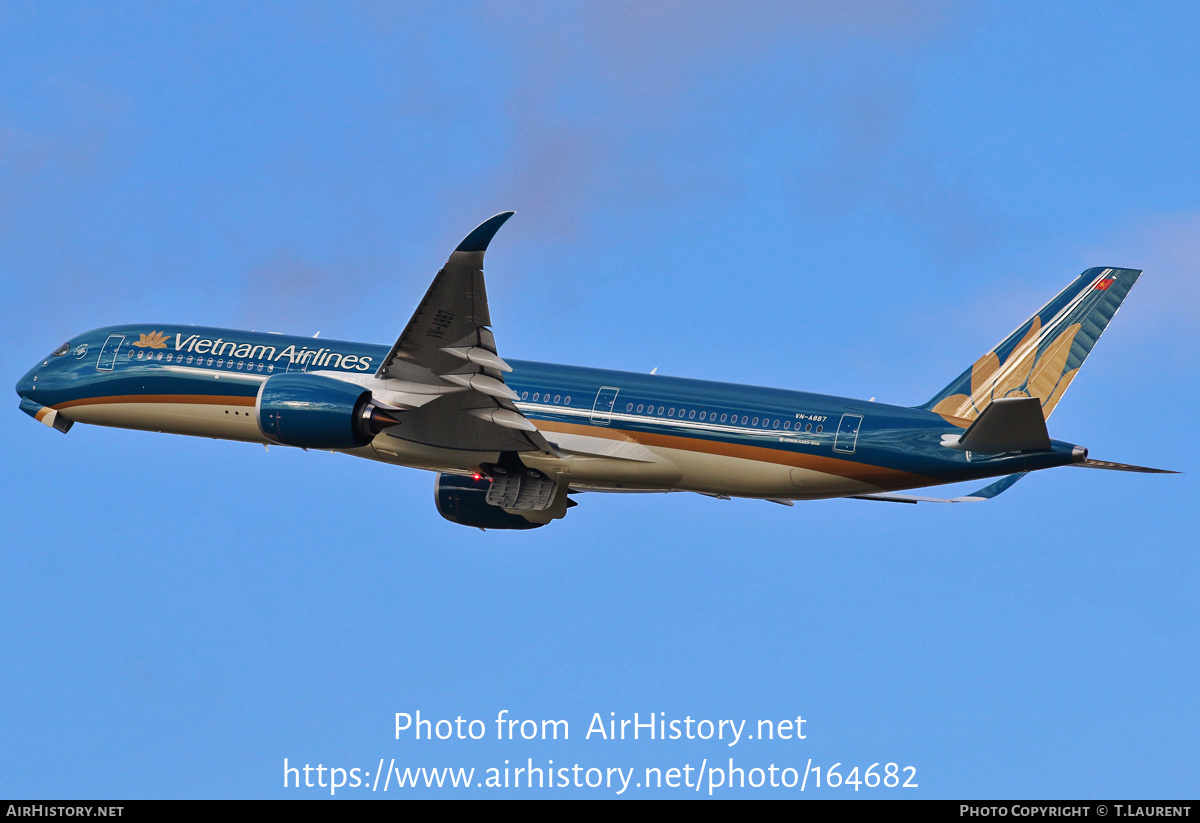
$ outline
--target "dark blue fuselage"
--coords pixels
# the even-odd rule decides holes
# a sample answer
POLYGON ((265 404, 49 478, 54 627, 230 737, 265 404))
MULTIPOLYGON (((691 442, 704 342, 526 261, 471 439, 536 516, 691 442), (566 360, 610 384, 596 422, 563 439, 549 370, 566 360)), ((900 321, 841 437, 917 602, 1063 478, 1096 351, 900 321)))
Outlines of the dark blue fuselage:
MULTIPOLYGON (((840 477, 873 489, 894 490, 1002 475, 1069 464, 1078 450, 1071 444, 1053 440, 1049 451, 983 455, 946 447, 943 437, 961 434, 967 422, 923 410, 810 393, 672 377, 514 360, 504 382, 520 397, 515 404, 552 442, 557 434, 615 439, 677 454, 693 453, 714 460, 763 462, 840 477)), ((359 383, 369 382, 388 351, 387 346, 201 327, 138 324, 94 330, 69 340, 64 353, 42 359, 16 386, 24 408, 32 414, 48 409, 70 420, 196 434, 196 427, 172 428, 163 410, 203 407, 210 417, 220 408, 213 435, 262 440, 250 426, 255 399, 264 380, 279 373, 315 373, 359 383), (226 420, 240 424, 235 435, 226 420)))

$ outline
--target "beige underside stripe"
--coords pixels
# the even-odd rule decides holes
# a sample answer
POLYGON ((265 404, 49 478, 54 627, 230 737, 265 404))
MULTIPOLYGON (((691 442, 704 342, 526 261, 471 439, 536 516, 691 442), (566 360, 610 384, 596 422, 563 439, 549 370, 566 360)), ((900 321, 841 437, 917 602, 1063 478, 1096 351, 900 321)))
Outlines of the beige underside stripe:
POLYGON ((63 402, 52 407, 59 410, 75 406, 122 403, 202 404, 207 405, 238 406, 253 407, 256 403, 256 397, 200 395, 128 395, 90 398, 63 402))
MULTIPOLYGON (((654 434, 555 421, 540 420, 535 422, 541 431, 570 433, 607 439, 632 441, 640 444, 772 463, 811 470, 844 477, 881 487, 899 484, 925 485, 932 479, 921 475, 847 460, 762 447, 662 434, 654 434)), ((218 405, 252 407, 257 403, 255 397, 199 395, 126 395, 76 400, 54 405, 55 410, 74 406, 117 403, 162 403, 218 405)))
POLYGON ((881 487, 899 484, 927 485, 932 479, 921 475, 846 460, 761 447, 669 435, 643 433, 561 422, 540 420, 535 422, 542 431, 554 431, 638 442, 643 445, 697 452, 779 464, 816 471, 848 478, 881 487))

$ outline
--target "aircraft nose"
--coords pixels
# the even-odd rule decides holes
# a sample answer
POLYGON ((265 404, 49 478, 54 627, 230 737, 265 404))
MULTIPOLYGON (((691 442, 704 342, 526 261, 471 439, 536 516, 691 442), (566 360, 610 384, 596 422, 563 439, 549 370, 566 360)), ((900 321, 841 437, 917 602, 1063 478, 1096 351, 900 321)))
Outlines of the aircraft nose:
POLYGON ((20 397, 25 398, 29 397, 33 390, 35 385, 35 380, 39 366, 35 366, 24 375, 16 385, 16 392, 20 397))

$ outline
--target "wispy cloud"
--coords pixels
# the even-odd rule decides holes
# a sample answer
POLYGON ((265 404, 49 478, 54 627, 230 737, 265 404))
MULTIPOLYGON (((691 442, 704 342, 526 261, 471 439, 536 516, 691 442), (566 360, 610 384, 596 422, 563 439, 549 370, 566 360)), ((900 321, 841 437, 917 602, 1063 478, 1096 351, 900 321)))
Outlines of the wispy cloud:
MULTIPOLYGON (((743 5, 660 2, 619 2, 583 4, 488 4, 482 10, 489 30, 499 31, 510 48, 517 81, 505 107, 513 135, 504 169, 486 183, 535 211, 540 233, 562 234, 577 231, 577 215, 597 202, 633 199, 651 203, 741 187, 730 168, 762 149, 762 132, 780 128, 804 131, 773 160, 778 178, 790 180, 797 209, 823 215, 855 205, 869 188, 880 186, 879 167, 901 139, 910 95, 896 50, 919 48, 947 17, 938 5, 901 3, 769 2, 743 5), (745 123, 747 100, 758 112, 745 123), (818 148, 814 153, 797 148, 800 143, 818 148), (847 41, 861 45, 843 53, 847 41)), ((910 212, 909 196, 894 187, 880 194, 902 214, 910 212)), ((964 211, 953 212, 961 224, 964 211)))
POLYGON ((288 252, 280 252, 272 259, 251 269, 245 276, 245 292, 242 301, 239 320, 242 324, 259 330, 310 334, 318 332, 320 328, 310 328, 316 318, 339 318, 356 297, 365 278, 362 271, 352 270, 347 265, 325 265, 304 260, 288 252))

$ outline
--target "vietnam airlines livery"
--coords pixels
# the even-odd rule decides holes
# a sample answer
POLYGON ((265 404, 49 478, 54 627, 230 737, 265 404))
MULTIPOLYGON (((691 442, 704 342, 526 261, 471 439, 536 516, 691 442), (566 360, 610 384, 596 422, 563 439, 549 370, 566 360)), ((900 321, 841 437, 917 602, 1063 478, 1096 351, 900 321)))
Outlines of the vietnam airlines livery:
POLYGON ((720 498, 752 497, 792 506, 794 500, 841 497, 900 502, 976 502, 995 497, 1030 471, 1063 466, 1154 472, 1158 470, 1088 459, 1087 448, 1049 438, 1046 421, 1139 275, 1139 269, 1091 268, 926 403, 910 408, 803 392, 502 359, 492 333, 482 268, 485 250, 511 211, 480 224, 451 254, 394 346, 164 324, 107 327, 73 337, 30 370, 17 385, 21 410, 64 434, 76 422, 334 451, 437 472, 435 503, 444 518, 470 527, 532 529, 565 515, 576 492, 696 492, 720 498), (895 493, 943 483, 1002 477, 968 496, 948 500, 895 493))

